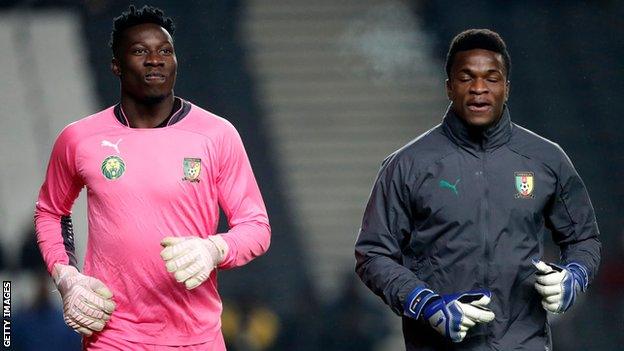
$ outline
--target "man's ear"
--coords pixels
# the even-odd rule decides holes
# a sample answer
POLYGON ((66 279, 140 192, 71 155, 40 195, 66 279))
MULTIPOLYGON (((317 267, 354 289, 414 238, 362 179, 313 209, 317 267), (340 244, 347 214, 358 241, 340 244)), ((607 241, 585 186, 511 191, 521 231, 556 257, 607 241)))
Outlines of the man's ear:
POLYGON ((111 61, 111 70, 113 73, 115 75, 119 77, 121 76, 121 69, 119 64, 119 60, 114 57, 113 57, 111 61))
POLYGON ((508 79, 506 82, 506 90, 505 97, 505 101, 506 103, 509 97, 510 93, 510 91, 511 87, 510 82, 508 79))
POLYGON ((446 79, 445 84, 447 97, 451 102, 453 99, 453 93, 450 81, 450 79, 446 79))

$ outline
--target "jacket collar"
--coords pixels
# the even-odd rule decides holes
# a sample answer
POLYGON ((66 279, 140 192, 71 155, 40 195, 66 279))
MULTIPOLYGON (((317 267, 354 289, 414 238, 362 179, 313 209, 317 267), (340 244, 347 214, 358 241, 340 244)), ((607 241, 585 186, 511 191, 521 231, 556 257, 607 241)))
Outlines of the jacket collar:
POLYGON ((442 124, 445 134, 456 144, 465 148, 477 151, 481 151, 492 150, 508 142, 511 136, 512 126, 508 107, 505 104, 501 118, 493 125, 485 129, 476 129, 467 125, 463 120, 452 111, 451 106, 449 106, 446 113, 442 124))

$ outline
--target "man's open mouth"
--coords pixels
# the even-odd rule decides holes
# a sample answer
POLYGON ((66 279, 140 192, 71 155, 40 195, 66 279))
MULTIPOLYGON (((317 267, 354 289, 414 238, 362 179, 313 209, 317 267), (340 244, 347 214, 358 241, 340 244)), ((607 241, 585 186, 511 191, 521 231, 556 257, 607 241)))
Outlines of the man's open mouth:
POLYGON ((473 112, 486 112, 490 110, 492 106, 490 102, 484 101, 472 101, 474 102, 469 102, 467 105, 469 110, 473 112))

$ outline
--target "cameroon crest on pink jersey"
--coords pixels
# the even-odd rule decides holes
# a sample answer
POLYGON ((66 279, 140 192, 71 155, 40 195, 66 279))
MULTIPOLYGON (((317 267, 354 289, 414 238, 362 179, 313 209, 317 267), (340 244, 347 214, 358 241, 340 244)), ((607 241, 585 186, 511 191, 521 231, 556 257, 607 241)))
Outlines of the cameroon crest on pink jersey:
POLYGON ((201 170, 201 158, 184 158, 183 166, 184 176, 183 180, 186 180, 192 182, 199 182, 199 177, 201 170))
POLYGON ((107 179, 111 180, 115 180, 122 176, 124 172, 126 167, 124 161, 118 156, 108 156, 102 163, 101 167, 102 173, 107 179))

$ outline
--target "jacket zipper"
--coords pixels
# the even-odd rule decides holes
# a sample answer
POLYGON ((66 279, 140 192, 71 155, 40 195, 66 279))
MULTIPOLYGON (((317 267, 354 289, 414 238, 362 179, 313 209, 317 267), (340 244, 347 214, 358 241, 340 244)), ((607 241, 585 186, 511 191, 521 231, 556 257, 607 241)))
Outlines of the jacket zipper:
POLYGON ((482 208, 484 212, 483 216, 484 222, 482 228, 484 243, 484 259, 485 263, 483 280, 484 288, 488 288, 488 265, 490 257, 488 256, 490 255, 488 242, 489 220, 489 211, 487 178, 486 177, 486 159, 487 155, 484 150, 482 161, 482 175, 483 187, 482 208))
MULTIPOLYGON (((489 281, 488 276, 489 272, 490 254, 488 238, 489 236, 489 222, 490 218, 488 197, 489 193, 488 184, 486 173, 487 156, 487 152, 484 147, 483 153, 482 164, 483 198, 482 199, 482 208, 484 212, 483 218, 484 220, 483 227, 484 251, 484 265, 483 284, 483 288, 489 289, 489 281)), ((485 325, 486 332, 485 339, 489 339, 489 334, 490 328, 489 323, 485 325)))

